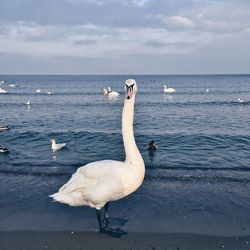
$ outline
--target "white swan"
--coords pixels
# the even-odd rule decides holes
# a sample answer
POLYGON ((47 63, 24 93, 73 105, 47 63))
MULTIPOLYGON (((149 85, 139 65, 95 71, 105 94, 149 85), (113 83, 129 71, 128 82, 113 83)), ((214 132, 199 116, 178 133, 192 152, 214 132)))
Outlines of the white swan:
POLYGON ((31 105, 31 103, 29 99, 26 103, 26 105, 29 105, 27 106, 31 105))
POLYGON ((37 93, 41 93, 41 89, 37 89, 36 92, 37 93))
POLYGON ((14 84, 9 84, 9 87, 15 88, 17 86, 14 84))
POLYGON ((105 96, 112 97, 118 97, 119 95, 119 93, 115 91, 112 91, 110 87, 106 88, 108 89, 103 88, 103 93, 105 96))
POLYGON ((56 151, 60 149, 61 149, 66 146, 66 143, 56 143, 55 139, 51 139, 51 142, 52 146, 51 144, 52 151, 56 151))
POLYGON ((74 173, 69 181, 60 188, 58 192, 50 196, 56 201, 67 204, 71 206, 89 206, 95 208, 101 232, 106 229, 104 224, 108 223, 108 202, 120 199, 134 192, 139 188, 143 181, 145 173, 145 169, 144 162, 135 142, 133 128, 134 107, 135 97, 137 90, 136 80, 130 79, 125 82, 126 96, 123 109, 122 118, 122 134, 126 157, 125 162, 110 160, 106 160, 93 162, 81 167, 74 173), (104 220, 103 222, 101 209, 105 206, 104 220))
POLYGON ((177 91, 173 88, 167 88, 166 84, 165 86, 164 84, 164 93, 173 93, 177 91))
POLYGON ((49 95, 52 95, 52 92, 50 91, 46 93, 49 95))

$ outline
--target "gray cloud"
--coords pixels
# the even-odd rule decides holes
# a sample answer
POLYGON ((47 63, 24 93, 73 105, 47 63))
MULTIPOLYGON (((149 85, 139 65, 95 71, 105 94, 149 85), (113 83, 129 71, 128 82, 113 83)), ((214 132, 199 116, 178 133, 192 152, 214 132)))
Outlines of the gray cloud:
MULTIPOLYGON (((170 57, 181 64, 176 65, 176 69, 180 74, 187 69, 184 64, 185 60, 189 63, 189 68, 197 66, 197 74, 200 69, 200 63, 207 65, 208 70, 212 70, 209 60, 213 58, 218 62, 225 62, 220 64, 221 72, 230 71, 235 60, 235 68, 238 72, 246 68, 246 63, 250 65, 250 60, 248 56, 248 44, 244 41, 249 41, 250 23, 250 2, 245 0, 234 1, 230 0, 126 0, 45 0, 41 1, 23 0, 0 0, 0 52, 5 61, 17 66, 21 58, 29 64, 29 60, 33 61, 31 70, 35 72, 35 64, 39 68, 42 63, 51 65, 49 71, 53 70, 57 71, 58 58, 63 59, 62 66, 75 73, 77 69, 83 67, 76 67, 76 63, 93 62, 93 70, 97 68, 101 61, 107 63, 107 69, 112 68, 115 72, 131 69, 128 65, 133 59, 134 70, 148 69, 150 64, 157 74, 158 68, 156 64, 163 61, 167 62, 170 57), (236 57, 232 62, 227 61, 231 57, 236 57), (120 67, 114 62, 120 62, 120 67), (154 61, 153 65, 148 61, 154 61)), ((4 66, 0 63, 0 73, 6 73, 8 63, 4 66)), ((174 72, 172 63, 169 68, 174 72)))

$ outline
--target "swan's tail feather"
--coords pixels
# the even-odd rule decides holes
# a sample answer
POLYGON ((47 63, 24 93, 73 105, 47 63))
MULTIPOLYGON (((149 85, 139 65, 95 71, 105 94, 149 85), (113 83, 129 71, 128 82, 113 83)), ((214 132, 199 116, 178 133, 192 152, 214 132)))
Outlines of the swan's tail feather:
POLYGON ((71 201, 71 197, 64 194, 58 192, 58 193, 53 194, 48 197, 51 197, 53 200, 53 202, 58 202, 68 204, 70 205, 71 201))
POLYGON ((87 205, 87 204, 82 198, 81 194, 79 192, 75 192, 70 194, 67 194, 58 192, 49 196, 50 197, 53 199, 53 202, 58 202, 70 205, 71 206, 80 206, 87 205))

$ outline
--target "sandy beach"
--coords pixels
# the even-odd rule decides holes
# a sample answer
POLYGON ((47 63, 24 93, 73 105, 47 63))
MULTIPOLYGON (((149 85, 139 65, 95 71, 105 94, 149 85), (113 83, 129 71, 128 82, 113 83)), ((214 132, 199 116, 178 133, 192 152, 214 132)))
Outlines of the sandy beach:
POLYGON ((233 237, 213 236, 193 234, 183 234, 167 233, 163 234, 155 233, 130 233, 120 238, 116 238, 103 233, 87 232, 56 232, 21 231, 17 232, 0 232, 0 250, 38 250, 43 249, 64 250, 68 249, 73 250, 88 250, 96 249, 100 250, 113 249, 121 249, 125 250, 130 249, 142 249, 144 250, 149 249, 154 250, 158 249, 175 250, 204 250, 208 249, 215 250, 219 249, 234 250, 248 250, 250 246, 250 236, 233 237))

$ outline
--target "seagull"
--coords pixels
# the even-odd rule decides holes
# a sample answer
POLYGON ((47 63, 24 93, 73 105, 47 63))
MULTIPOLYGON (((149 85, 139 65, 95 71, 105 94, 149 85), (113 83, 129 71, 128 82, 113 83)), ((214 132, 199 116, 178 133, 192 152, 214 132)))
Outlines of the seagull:
POLYGON ((0 87, 0 93, 6 93, 8 92, 0 87))
POLYGON ((55 140, 56 139, 51 139, 52 147, 52 151, 56 151, 60 149, 61 149, 66 146, 66 143, 59 143, 57 144, 55 140))
MULTIPOLYGON (((0 87, 0 92, 1 93, 5 93, 8 92, 0 87)), ((1 81, 0 84, 0 86, 4 83, 5 83, 5 81, 1 81)))
POLYGON ((237 98, 237 99, 240 104, 244 104, 245 102, 243 99, 239 98, 237 98))
POLYGON ((4 125, 0 125, 0 131, 5 131, 11 129, 9 127, 4 125))
POLYGON ((6 148, 2 145, 0 145, 0 153, 3 153, 8 152, 8 149, 6 148))

